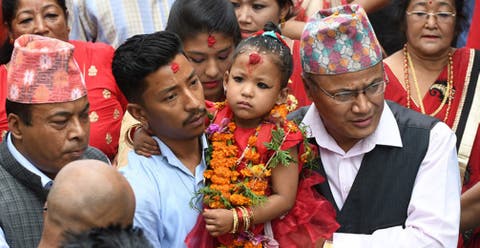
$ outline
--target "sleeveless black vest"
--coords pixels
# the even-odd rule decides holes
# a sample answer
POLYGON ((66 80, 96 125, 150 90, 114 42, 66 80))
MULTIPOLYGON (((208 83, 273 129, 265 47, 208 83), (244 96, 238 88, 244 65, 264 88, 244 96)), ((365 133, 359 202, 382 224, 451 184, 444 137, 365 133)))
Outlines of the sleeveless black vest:
MULTIPOLYGON (((370 234, 377 230, 400 225, 404 226, 407 215, 407 210, 410 200, 413 187, 419 167, 427 151, 429 143, 430 131, 439 120, 405 108, 395 103, 387 101, 387 102, 395 117, 400 131, 403 147, 395 147, 378 145, 370 152, 365 154, 361 165, 348 196, 341 210, 336 206, 328 182, 317 185, 317 190, 329 200, 335 207, 337 211, 337 220, 342 227, 336 232, 362 234, 370 234)), ((325 177, 324 168, 320 158, 318 158, 318 171, 325 177)))

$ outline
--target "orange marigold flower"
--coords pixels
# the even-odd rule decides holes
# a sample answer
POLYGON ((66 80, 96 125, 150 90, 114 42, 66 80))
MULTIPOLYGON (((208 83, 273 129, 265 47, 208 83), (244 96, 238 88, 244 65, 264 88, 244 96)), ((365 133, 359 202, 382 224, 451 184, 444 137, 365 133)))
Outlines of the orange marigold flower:
POLYGON ((224 184, 229 184, 230 182, 230 180, 216 175, 213 175, 211 178, 212 183, 217 184, 223 185, 224 184))
POLYGON ((229 130, 229 131, 233 133, 236 128, 236 126, 234 122, 229 122, 228 126, 229 130))
POLYGON ((253 175, 250 169, 249 168, 245 168, 241 170, 240 173, 241 175, 245 177, 249 177, 253 176, 253 175))
POLYGON ((212 202, 211 202, 208 204, 210 208, 215 209, 225 208, 225 205, 220 202, 216 201, 212 202))
POLYGON ((257 137, 255 136, 250 136, 248 139, 248 145, 252 147, 256 145, 257 139, 257 137))
POLYGON ((240 194, 232 194, 229 199, 232 205, 236 206, 240 206, 249 205, 250 203, 250 199, 240 194))
POLYGON ((291 121, 287 121, 287 127, 290 132, 294 133, 299 131, 298 127, 295 123, 291 121))
POLYGON ((231 176, 232 172, 229 168, 224 167, 220 167, 215 170, 215 175, 226 178, 229 178, 231 176))
POLYGON ((261 192, 260 195, 264 195, 264 191, 267 189, 268 185, 268 181, 264 180, 253 180, 247 183, 249 189, 250 188, 252 191, 261 192))
POLYGON ((240 174, 240 173, 236 171, 232 171, 230 176, 230 180, 233 182, 237 181, 238 177, 240 174))
POLYGON ((205 170, 204 173, 204 177, 208 179, 211 178, 211 177, 213 174, 214 173, 213 170, 205 170))
POLYGON ((258 163, 260 159, 260 154, 253 149, 249 149, 249 150, 245 152, 245 154, 244 158, 248 161, 250 161, 255 164, 256 163, 258 163))

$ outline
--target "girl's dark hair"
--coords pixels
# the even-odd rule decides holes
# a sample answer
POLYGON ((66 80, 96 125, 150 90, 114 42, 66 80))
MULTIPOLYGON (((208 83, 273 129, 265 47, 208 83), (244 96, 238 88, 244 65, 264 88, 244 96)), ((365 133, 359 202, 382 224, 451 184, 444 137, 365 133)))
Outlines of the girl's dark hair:
POLYGON ((289 6, 289 10, 285 18, 285 20, 287 20, 293 17, 296 14, 293 11, 293 9, 294 5, 293 0, 277 0, 277 4, 279 5, 280 9, 281 9, 286 6, 289 6))
POLYGON ((145 79, 147 76, 156 71, 161 67, 168 64, 179 54, 183 54, 182 42, 175 33, 167 31, 161 31, 151 34, 142 34, 133 36, 128 39, 121 45, 115 51, 112 63, 112 72, 117 83, 120 89, 126 97, 129 102, 136 103, 143 103, 142 96, 147 86, 145 79))
MULTIPOLYGON (((0 0, 2 3, 2 10, 3 20, 7 25, 8 29, 11 30, 12 26, 12 22, 14 18, 18 8, 19 0, 0 0)), ((13 44, 10 44, 8 39, 0 48, 0 64, 5 64, 9 62, 13 51, 13 44)), ((66 2, 65 0, 55 0, 57 4, 61 7, 65 16, 65 20, 68 21, 66 2)))
MULTIPOLYGON (((284 42, 282 37, 282 41, 277 37, 273 37, 269 35, 261 34, 259 35, 255 35, 246 39, 242 40, 236 49, 233 56, 233 61, 237 58, 239 54, 251 49, 262 53, 262 52, 273 55, 274 59, 273 60, 279 69, 281 73, 281 89, 287 86, 289 80, 293 70, 293 60, 292 55, 288 46, 284 42)), ((269 21, 265 26, 263 31, 266 32, 272 31, 276 33, 280 36, 280 31, 276 25, 269 21)))
POLYGON ((195 36, 200 33, 210 33, 219 32, 233 38, 234 44, 237 45, 241 39, 240 29, 238 24, 233 6, 229 0, 176 0, 170 9, 166 30, 176 33, 182 41, 195 36))
MULTIPOLYGON (((396 6, 394 14, 394 19, 396 20, 396 24, 399 26, 401 31, 402 31, 403 37, 404 42, 406 42, 406 12, 408 7, 412 0, 395 0, 395 4, 396 6)), ((456 22, 454 32, 454 37, 452 41, 452 46, 455 46, 457 37, 461 32, 467 21, 464 12, 464 0, 454 0, 456 16, 456 22)))

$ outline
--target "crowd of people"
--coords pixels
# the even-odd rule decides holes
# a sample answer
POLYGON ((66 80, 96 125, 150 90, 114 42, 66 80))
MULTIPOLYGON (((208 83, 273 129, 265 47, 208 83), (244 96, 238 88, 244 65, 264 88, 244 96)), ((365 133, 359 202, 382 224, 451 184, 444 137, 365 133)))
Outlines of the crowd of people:
POLYGON ((0 248, 14 247, 302 247, 480 247, 480 55, 479 2, 467 0, 378 0, 374 1, 288 0, 152 0, 132 1, 48 0, 1 0, 0 59, 0 248), (385 24, 380 16, 391 17, 385 24))

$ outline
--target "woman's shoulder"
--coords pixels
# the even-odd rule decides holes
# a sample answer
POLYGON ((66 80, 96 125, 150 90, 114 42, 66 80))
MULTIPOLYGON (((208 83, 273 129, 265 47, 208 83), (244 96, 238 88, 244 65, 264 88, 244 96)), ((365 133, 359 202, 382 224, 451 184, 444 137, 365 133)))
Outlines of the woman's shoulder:
POLYGON ((100 42, 90 42, 75 40, 71 40, 69 41, 75 48, 74 52, 77 58, 79 56, 84 57, 89 55, 93 59, 101 59, 99 60, 106 59, 107 61, 111 61, 113 57, 115 51, 113 47, 107 44, 100 42))
POLYGON ((75 40, 70 40, 69 42, 75 46, 75 48, 80 47, 86 49, 93 50, 112 51, 113 53, 114 49, 112 46, 102 42, 94 42, 75 40))

